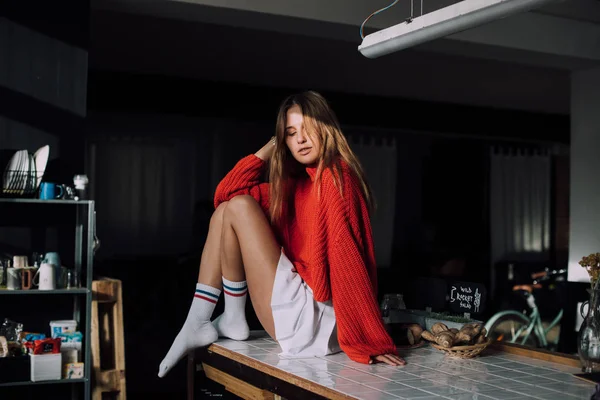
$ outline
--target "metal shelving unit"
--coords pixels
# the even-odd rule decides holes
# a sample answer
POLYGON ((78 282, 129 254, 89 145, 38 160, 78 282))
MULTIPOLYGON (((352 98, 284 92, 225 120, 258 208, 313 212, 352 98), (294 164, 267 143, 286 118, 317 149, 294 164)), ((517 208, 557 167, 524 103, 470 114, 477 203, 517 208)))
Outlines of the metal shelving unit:
MULTIPOLYGON (((36 299, 44 299, 46 295, 53 299, 62 296, 72 296, 72 318, 78 322, 79 331, 83 334, 82 352, 80 361, 84 362, 84 379, 66 379, 46 381, 24 381, 0 383, 0 398, 2 398, 2 388, 14 386, 34 386, 63 384, 72 385, 71 398, 78 398, 81 391, 76 385, 83 385, 83 395, 86 400, 91 398, 91 319, 93 264, 93 251, 95 232, 95 202, 90 200, 79 201, 67 200, 43 200, 24 198, 0 198, 0 227, 30 227, 38 230, 57 225, 65 226, 64 215, 75 221, 73 235, 75 239, 73 246, 69 246, 73 252, 73 268, 78 272, 80 279, 80 287, 71 289, 41 290, 34 289, 24 290, 0 290, 0 306, 10 304, 13 295, 20 299, 30 296, 36 299)), ((39 318, 48 318, 44 315, 39 318)))
POLYGON ((45 290, 14 290, 0 289, 0 295, 20 295, 18 294, 27 295, 40 295, 63 294, 85 294, 89 293, 89 290, 84 288, 76 288, 74 289, 67 289, 45 290))
POLYGON ((34 381, 36 382, 30 381, 13 382, 5 383, 0 383, 0 387, 19 386, 39 385, 60 384, 66 384, 85 383, 90 380, 84 378, 82 379, 66 379, 46 381, 34 381))

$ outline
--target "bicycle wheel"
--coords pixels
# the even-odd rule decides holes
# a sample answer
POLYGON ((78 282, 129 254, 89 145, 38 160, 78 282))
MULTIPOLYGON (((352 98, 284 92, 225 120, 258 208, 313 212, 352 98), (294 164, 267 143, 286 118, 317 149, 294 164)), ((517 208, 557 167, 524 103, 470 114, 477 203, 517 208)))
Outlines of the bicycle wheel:
POLYGON ((522 343, 528 333, 527 328, 531 321, 525 316, 517 312, 506 312, 506 313, 493 322, 493 323, 488 329, 488 337, 495 341, 497 341, 520 344, 536 348, 540 346, 538 338, 534 329, 532 329, 524 343, 522 343))

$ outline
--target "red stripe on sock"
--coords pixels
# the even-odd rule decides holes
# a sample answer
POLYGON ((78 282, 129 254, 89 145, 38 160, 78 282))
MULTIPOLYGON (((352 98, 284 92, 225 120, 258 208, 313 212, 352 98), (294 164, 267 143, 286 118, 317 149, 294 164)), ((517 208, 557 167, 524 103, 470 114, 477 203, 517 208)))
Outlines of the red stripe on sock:
POLYGON ((218 301, 213 299, 197 294, 195 294, 194 297, 204 300, 205 300, 214 304, 218 303, 216 302, 218 301))
POLYGON ((227 295, 235 297, 240 297, 246 295, 247 291, 246 289, 244 292, 237 294, 229 292, 225 290, 224 289, 224 293, 227 295))

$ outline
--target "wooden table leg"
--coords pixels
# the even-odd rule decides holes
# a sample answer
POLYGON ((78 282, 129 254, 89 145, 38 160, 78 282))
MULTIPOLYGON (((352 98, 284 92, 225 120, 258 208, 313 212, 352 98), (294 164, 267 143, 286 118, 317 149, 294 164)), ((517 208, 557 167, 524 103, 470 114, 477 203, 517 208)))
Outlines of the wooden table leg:
POLYGON ((187 400, 194 400, 194 383, 195 375, 196 371, 195 358, 194 352, 193 351, 188 354, 187 359, 187 400))

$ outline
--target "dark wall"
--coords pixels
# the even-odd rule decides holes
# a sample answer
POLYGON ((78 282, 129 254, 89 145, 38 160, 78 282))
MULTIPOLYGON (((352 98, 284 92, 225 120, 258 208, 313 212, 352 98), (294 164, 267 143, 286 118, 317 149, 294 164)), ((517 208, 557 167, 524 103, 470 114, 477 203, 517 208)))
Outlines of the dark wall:
MULTIPOLYGON (((374 60, 363 56, 356 50, 360 42, 358 27, 254 13, 241 16, 238 11, 222 7, 204 7, 196 2, 172 2, 166 7, 179 9, 187 20, 178 20, 172 13, 166 12, 160 18, 95 10, 92 16, 92 49, 89 62, 93 69, 151 73, 207 81, 250 83, 259 87, 285 88, 291 86, 317 88, 321 90, 391 98, 398 97, 491 107, 567 114, 569 110, 569 71, 530 65, 425 51, 419 47, 406 49, 374 60), (268 30, 235 27, 235 20, 268 20, 265 25, 297 26, 298 35, 268 30), (194 15, 198 15, 200 20, 209 21, 211 14, 217 14, 213 24, 194 21, 194 15), (216 24, 225 19, 228 26, 216 24), (232 13, 230 20, 222 14, 232 13)), ((393 109, 396 118, 410 119, 403 109, 393 109)), ((204 92, 200 89, 194 93, 199 97, 204 92)))
POLYGON ((371 96, 328 91, 318 87, 290 87, 279 88, 215 81, 202 81, 148 74, 140 74, 92 69, 89 74, 88 102, 89 110, 128 112, 152 112, 193 116, 249 120, 272 122, 275 118, 278 105, 287 95, 300 90, 318 90, 328 99, 336 111, 341 122, 348 125, 399 129, 493 138, 510 138, 522 140, 536 140, 569 143, 569 116, 560 114, 549 114, 420 101, 391 97, 371 96))
POLYGON ((9 0, 0 3, 0 48, 6 52, 0 55, 0 138, 4 139, 0 146, 9 146, 15 143, 24 144, 15 137, 31 137, 32 146, 45 142, 56 143, 54 137, 58 138, 67 156, 62 161, 61 171, 68 177, 74 171, 81 171, 83 166, 83 154, 80 150, 83 143, 85 118, 87 107, 87 87, 90 1, 65 0, 57 3, 9 0))

